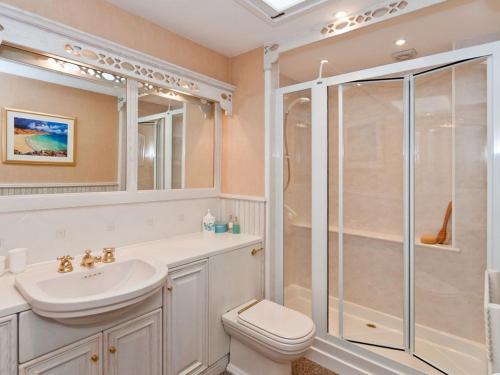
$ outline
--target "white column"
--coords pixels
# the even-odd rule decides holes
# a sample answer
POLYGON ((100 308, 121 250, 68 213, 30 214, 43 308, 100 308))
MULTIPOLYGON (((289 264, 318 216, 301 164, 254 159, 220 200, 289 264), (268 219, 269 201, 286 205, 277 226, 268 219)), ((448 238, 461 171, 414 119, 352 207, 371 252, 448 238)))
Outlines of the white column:
POLYGON ((492 56, 488 60, 488 150, 489 157, 488 162, 488 245, 488 268, 500 270, 500 41, 494 44, 492 56))
MULTIPOLYGON (((215 139, 214 146, 215 150, 214 159, 214 188, 219 195, 221 191, 221 187, 222 153, 222 110, 218 102, 215 106, 215 139)), ((183 132, 186 132, 187 123, 184 123, 184 128, 183 132)), ((185 154, 185 145, 183 142, 183 151, 185 154)), ((184 180, 185 176, 183 176, 183 183, 185 182, 184 180)), ((185 142, 185 139, 182 140, 185 142)))
POLYGON ((311 222, 312 232, 311 248, 312 262, 312 316, 317 328, 318 336, 327 338, 328 320, 328 210, 328 91, 327 86, 318 81, 312 89, 311 97, 312 107, 312 134, 311 138, 312 162, 312 218, 311 222))
POLYGON ((138 85, 137 81, 128 78, 127 83, 127 174, 126 178, 127 184, 126 190, 130 192, 137 192, 138 145, 138 85))
POLYGON ((275 91, 278 87, 279 73, 278 62, 279 54, 277 50, 277 46, 266 46, 264 49, 264 87, 265 91, 264 102, 265 142, 265 197, 266 201, 265 256, 265 297, 279 303, 283 303, 283 285, 282 281, 283 271, 283 261, 280 245, 280 238, 282 244, 282 233, 276 224, 276 215, 282 215, 282 210, 277 210, 276 204, 283 204, 274 196, 278 192, 282 192, 282 188, 278 180, 283 177, 277 175, 273 164, 280 161, 275 157, 281 157, 273 146, 276 137, 273 130, 282 129, 282 120, 275 119, 276 114, 282 114, 282 101, 277 109, 275 91))

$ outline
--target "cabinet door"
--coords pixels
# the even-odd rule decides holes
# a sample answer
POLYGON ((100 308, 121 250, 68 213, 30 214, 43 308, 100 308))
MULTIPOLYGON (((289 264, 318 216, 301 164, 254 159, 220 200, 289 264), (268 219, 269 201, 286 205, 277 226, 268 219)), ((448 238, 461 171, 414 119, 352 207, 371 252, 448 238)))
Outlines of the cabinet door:
POLYGON ((4 318, 0 318, 0 375, 17 375, 17 315, 12 315, 4 318))
POLYGON ((209 333, 209 365, 213 364, 218 360, 229 353, 230 338, 225 332, 222 323, 222 315, 228 311, 252 299, 261 299, 264 295, 264 251, 260 251, 262 244, 255 245, 246 247, 211 257, 209 261, 209 288, 210 292, 209 333))
POLYGON ((19 375, 102 375, 102 362, 101 358, 102 342, 102 333, 55 351, 26 363, 19 366, 19 375))
POLYGON ((199 262, 174 270, 169 275, 166 294, 166 309, 165 313, 166 321, 167 357, 167 375, 175 375, 198 374, 207 368, 208 350, 207 351, 208 337, 207 323, 208 319, 208 296, 206 262, 199 262))
POLYGON ((162 371, 162 320, 161 309, 158 310, 117 326, 104 332, 104 343, 105 375, 161 375, 162 371))

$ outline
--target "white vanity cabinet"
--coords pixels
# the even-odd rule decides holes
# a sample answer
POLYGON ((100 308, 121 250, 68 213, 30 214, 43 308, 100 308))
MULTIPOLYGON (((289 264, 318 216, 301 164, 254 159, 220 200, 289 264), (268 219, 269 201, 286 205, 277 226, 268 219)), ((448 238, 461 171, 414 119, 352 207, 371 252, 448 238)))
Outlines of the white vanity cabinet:
POLYGON ((209 254, 205 258, 187 263, 178 262, 170 266, 166 282, 162 288, 139 304, 108 320, 82 325, 70 325, 40 316, 31 310, 21 311, 16 315, 0 318, 0 375, 182 375, 217 374, 223 371, 227 363, 230 340, 222 324, 222 314, 249 300, 263 298, 264 292, 264 251, 261 243, 253 240, 251 246, 246 243, 239 247, 229 244, 230 248, 209 254))
POLYGON ((34 359, 19 366, 19 375, 138 375, 162 375, 162 310, 159 309, 106 330, 100 333, 34 359))
POLYGON ((0 375, 17 375, 17 315, 12 315, 6 317, 0 318, 0 375))
POLYGON ((102 360, 102 334, 98 334, 40 357, 19 366, 19 375, 103 375, 102 360))
POLYGON ((160 309, 146 315, 132 320, 110 329, 104 332, 104 359, 105 375, 161 375, 162 371, 162 311, 160 309))
POLYGON ((167 354, 166 359, 166 375, 188 375, 198 374, 204 371, 208 365, 208 286, 207 261, 205 260, 176 268, 170 271, 167 282, 165 305, 165 330, 167 354))

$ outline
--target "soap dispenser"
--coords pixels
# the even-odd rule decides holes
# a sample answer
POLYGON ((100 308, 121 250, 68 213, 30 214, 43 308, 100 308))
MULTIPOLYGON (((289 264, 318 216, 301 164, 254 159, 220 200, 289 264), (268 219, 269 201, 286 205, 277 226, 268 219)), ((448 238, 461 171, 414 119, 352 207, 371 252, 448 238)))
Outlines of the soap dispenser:
POLYGON ((203 233, 215 233, 215 218, 211 213, 209 208, 207 213, 203 218, 202 225, 202 229, 203 233))
POLYGON ((232 229, 232 233, 235 234, 239 234, 241 233, 241 229, 239 221, 237 216, 235 216, 235 218, 232 229))

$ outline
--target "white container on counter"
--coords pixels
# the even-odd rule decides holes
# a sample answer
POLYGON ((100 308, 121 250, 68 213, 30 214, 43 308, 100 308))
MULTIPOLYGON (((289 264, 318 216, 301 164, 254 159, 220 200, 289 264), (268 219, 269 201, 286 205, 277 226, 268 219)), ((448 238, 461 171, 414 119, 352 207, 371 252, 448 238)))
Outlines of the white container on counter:
POLYGON ((9 267, 11 272, 14 273, 18 273, 22 272, 26 269, 27 257, 27 249, 25 248, 17 248, 8 251, 9 257, 9 267))

